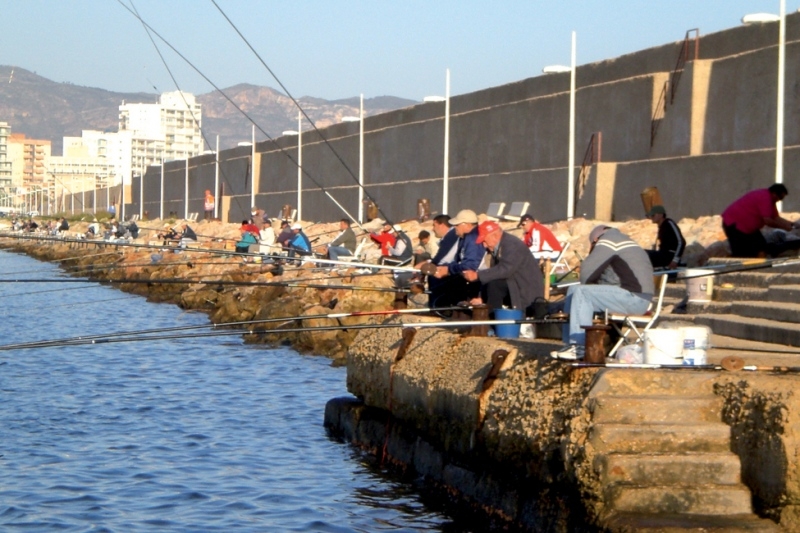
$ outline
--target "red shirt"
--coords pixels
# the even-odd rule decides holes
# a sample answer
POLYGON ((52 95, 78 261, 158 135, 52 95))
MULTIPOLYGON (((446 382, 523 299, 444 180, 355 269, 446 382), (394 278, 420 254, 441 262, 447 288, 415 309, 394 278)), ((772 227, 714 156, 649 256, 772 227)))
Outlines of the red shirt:
POLYGON ((550 229, 534 221, 529 231, 525 233, 523 240, 526 246, 530 248, 533 253, 544 251, 554 251, 561 252, 562 246, 550 229))
POLYGON ((396 242, 396 236, 392 233, 385 233, 383 232, 379 234, 371 233, 370 236, 373 241, 380 244, 381 248, 381 254, 385 256, 390 255, 388 247, 394 247, 396 242))
POLYGON ((241 225, 241 231, 251 233, 258 238, 260 231, 256 225, 252 224, 241 225))
POLYGON ((740 232, 751 235, 765 226, 764 218, 774 218, 779 216, 775 203, 769 190, 765 188, 751 191, 747 193, 729 205, 722 214, 723 224, 727 226, 734 225, 740 232))

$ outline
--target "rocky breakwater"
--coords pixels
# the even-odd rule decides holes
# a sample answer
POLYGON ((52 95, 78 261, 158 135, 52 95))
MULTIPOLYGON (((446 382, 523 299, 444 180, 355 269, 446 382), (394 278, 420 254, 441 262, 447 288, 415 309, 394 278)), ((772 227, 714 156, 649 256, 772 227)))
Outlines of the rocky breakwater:
MULTIPOLYGON (((68 242, 57 240, 22 240, 18 238, 0 239, 0 247, 23 253, 44 261, 58 262, 69 274, 113 285, 123 291, 146 296, 150 301, 176 304, 184 309, 208 313, 213 324, 271 320, 267 323, 247 325, 248 329, 267 330, 337 326, 336 330, 315 332, 279 333, 244 335, 247 343, 288 344, 303 352, 329 356, 337 363, 343 362, 347 348, 357 333, 342 327, 377 320, 369 316, 357 316, 338 318, 318 318, 325 314, 391 310, 394 297, 392 277, 386 274, 360 274, 353 268, 335 270, 314 268, 313 264, 285 265, 279 270, 272 265, 257 263, 243 263, 242 258, 222 249, 222 243, 211 241, 199 244, 207 251, 174 253, 171 249, 138 248, 112 244, 68 242)), ((201 227, 208 234, 214 225, 231 227, 216 233, 236 233, 236 226, 211 223, 201 227)))

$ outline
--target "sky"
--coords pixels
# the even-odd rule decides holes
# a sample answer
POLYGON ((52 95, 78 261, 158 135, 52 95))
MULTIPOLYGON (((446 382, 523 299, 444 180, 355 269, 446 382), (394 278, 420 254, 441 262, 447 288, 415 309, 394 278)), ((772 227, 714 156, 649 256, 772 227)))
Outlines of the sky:
MULTIPOLYGON (((452 96, 539 76, 546 65, 569 65, 571 32, 577 32, 577 65, 582 65, 681 40, 688 29, 699 28, 701 36, 739 25, 743 14, 763 12, 778 13, 780 0, 511 0, 507 1, 439 0, 215 0, 218 5, 293 97, 311 96, 332 100, 362 95, 366 98, 388 95, 416 100, 445 93, 445 71, 450 68, 452 96)), ((124 6, 137 9, 141 18, 220 89, 241 83, 269 86, 285 92, 211 0, 0 0, 3 28, 0 32, 0 64, 24 68, 54 81, 121 92, 165 92, 180 89, 202 95, 215 89, 157 37, 153 37, 164 58, 163 62, 141 24, 124 6), (173 72, 178 86, 170 78, 167 67, 173 72)), ((798 10, 800 0, 786 0, 787 14, 798 10)))

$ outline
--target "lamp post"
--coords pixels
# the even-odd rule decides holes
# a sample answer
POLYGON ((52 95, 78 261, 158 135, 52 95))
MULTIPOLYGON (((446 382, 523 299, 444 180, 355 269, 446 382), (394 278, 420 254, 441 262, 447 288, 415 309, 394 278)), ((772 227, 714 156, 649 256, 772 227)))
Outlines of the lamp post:
POLYGON ((423 98, 423 102, 445 102, 444 145, 443 178, 442 211, 443 214, 448 213, 449 195, 449 141, 450 119, 450 70, 446 68, 446 79, 445 96, 428 96, 423 98))
POLYGON ((302 220, 302 137, 301 133, 302 117, 302 112, 298 112, 298 130, 287 130, 282 132, 283 136, 297 135, 298 139, 297 148, 298 146, 297 167, 297 220, 302 220))
MULTIPOLYGON (((786 15, 785 0, 780 0, 779 15, 760 13, 745 15, 742 19, 742 23, 749 24, 772 22, 779 22, 778 65, 777 81, 776 126, 776 150, 775 173, 775 183, 783 183, 784 139, 784 116, 785 106, 784 102, 785 82, 785 56, 786 40, 785 29, 786 15)), ((782 202, 778 202, 777 207, 780 212, 782 206, 782 202)))
POLYGON ((575 200, 574 165, 575 165, 575 99, 576 87, 575 83, 576 63, 576 32, 573 31, 571 42, 571 63, 570 67, 558 65, 547 66, 543 70, 544 73, 557 73, 570 72, 569 124, 568 171, 568 195, 567 218, 574 218, 575 200))
POLYGON ((340 122, 359 122, 359 149, 358 200, 358 223, 363 223, 364 183, 364 117, 363 92, 360 96, 360 109, 358 117, 352 116, 343 116, 340 122))

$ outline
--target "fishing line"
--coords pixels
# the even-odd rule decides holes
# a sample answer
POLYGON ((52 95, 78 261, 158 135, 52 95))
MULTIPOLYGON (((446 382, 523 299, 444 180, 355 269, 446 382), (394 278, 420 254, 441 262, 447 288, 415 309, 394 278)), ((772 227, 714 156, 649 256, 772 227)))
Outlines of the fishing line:
POLYGON ((368 200, 372 201, 378 208, 379 212, 387 222, 392 223, 370 195, 338 152, 334 148, 320 130, 316 126, 314 122, 291 93, 280 80, 228 16, 220 7, 215 0, 210 0, 214 5, 260 62, 280 86, 286 94, 293 102, 325 144, 335 156, 345 169, 352 179, 364 193, 368 200))
MULTIPOLYGON (((155 41, 152 37, 147 25, 145 25, 138 12, 132 0, 129 0, 131 5, 135 12, 137 17, 142 23, 143 27, 147 34, 150 41, 153 45, 157 53, 174 84, 178 90, 185 105, 192 117, 193 122, 197 125, 203 139, 209 150, 212 150, 211 145, 199 123, 191 107, 186 100, 184 94, 155 41)), ((233 190, 233 188, 223 168, 219 163, 218 155, 215 150, 215 161, 220 169, 225 183, 233 190)), ((233 196, 239 209, 243 210, 239 196, 233 196)), ((215 195, 220 194, 216 190, 215 195)), ((140 179, 144 179, 143 175, 140 179)))
POLYGON ((83 290, 91 288, 98 286, 96 284, 93 286, 71 287, 67 288, 55 289, 49 289, 37 291, 33 291, 20 293, 4 294, 0 294, 0 298, 3 298, 19 296, 26 296, 35 294, 39 294, 57 292, 77 290, 83 290))
MULTIPOLYGON (((133 299, 142 298, 141 296, 133 295, 122 295, 114 298, 99 300, 88 301, 68 303, 52 305, 47 305, 48 310, 56 308, 81 306, 88 305, 93 305, 101 303, 114 302, 133 299)), ((10 306, 4 305, 1 311, 5 311, 30 307, 26 305, 10 306)), ((62 290, 74 290, 74 288, 64 289, 62 290)), ((35 293, 25 293, 26 296, 35 293)), ((84 288, 83 286, 78 288, 84 288)))
POLYGON ((287 323, 299 320, 320 319, 332 319, 386 315, 411 314, 461 309, 471 309, 471 307, 459 307, 455 306, 447 308, 422 308, 378 311, 348 312, 325 314, 279 317, 267 319, 222 323, 215 323, 191 326, 178 326, 109 333, 30 342, 1 346, 0 349, 7 350, 21 348, 44 347, 65 345, 109 338, 151 335, 157 333, 165 333, 177 331, 186 331, 204 329, 228 328, 239 326, 281 322, 287 323))
MULTIPOLYGON (((413 322, 409 323, 403 322, 377 324, 362 324, 350 325, 286 328, 260 329, 233 329, 221 331, 187 333, 170 335, 133 336, 117 338, 88 339, 81 341, 69 342, 63 345, 71 346, 90 345, 159 340, 171 340, 229 336, 238 335, 277 335, 289 333, 321 332, 326 331, 343 331, 369 329, 406 328, 458 328, 487 325, 540 324, 552 323, 563 324, 561 320, 533 319, 523 320, 504 320, 460 321, 413 322)), ((0 346, 0 351, 7 351, 17 349, 42 348, 41 345, 0 346)))
POLYGON ((221 89, 170 43, 148 24, 135 12, 123 3, 122 0, 116 0, 120 5, 135 17, 147 28, 171 49, 229 102, 249 121, 283 154, 311 181, 327 196, 357 225, 361 227, 360 222, 353 217, 320 183, 309 174, 307 170, 296 161, 292 155, 281 146, 258 124, 243 110, 221 89))

